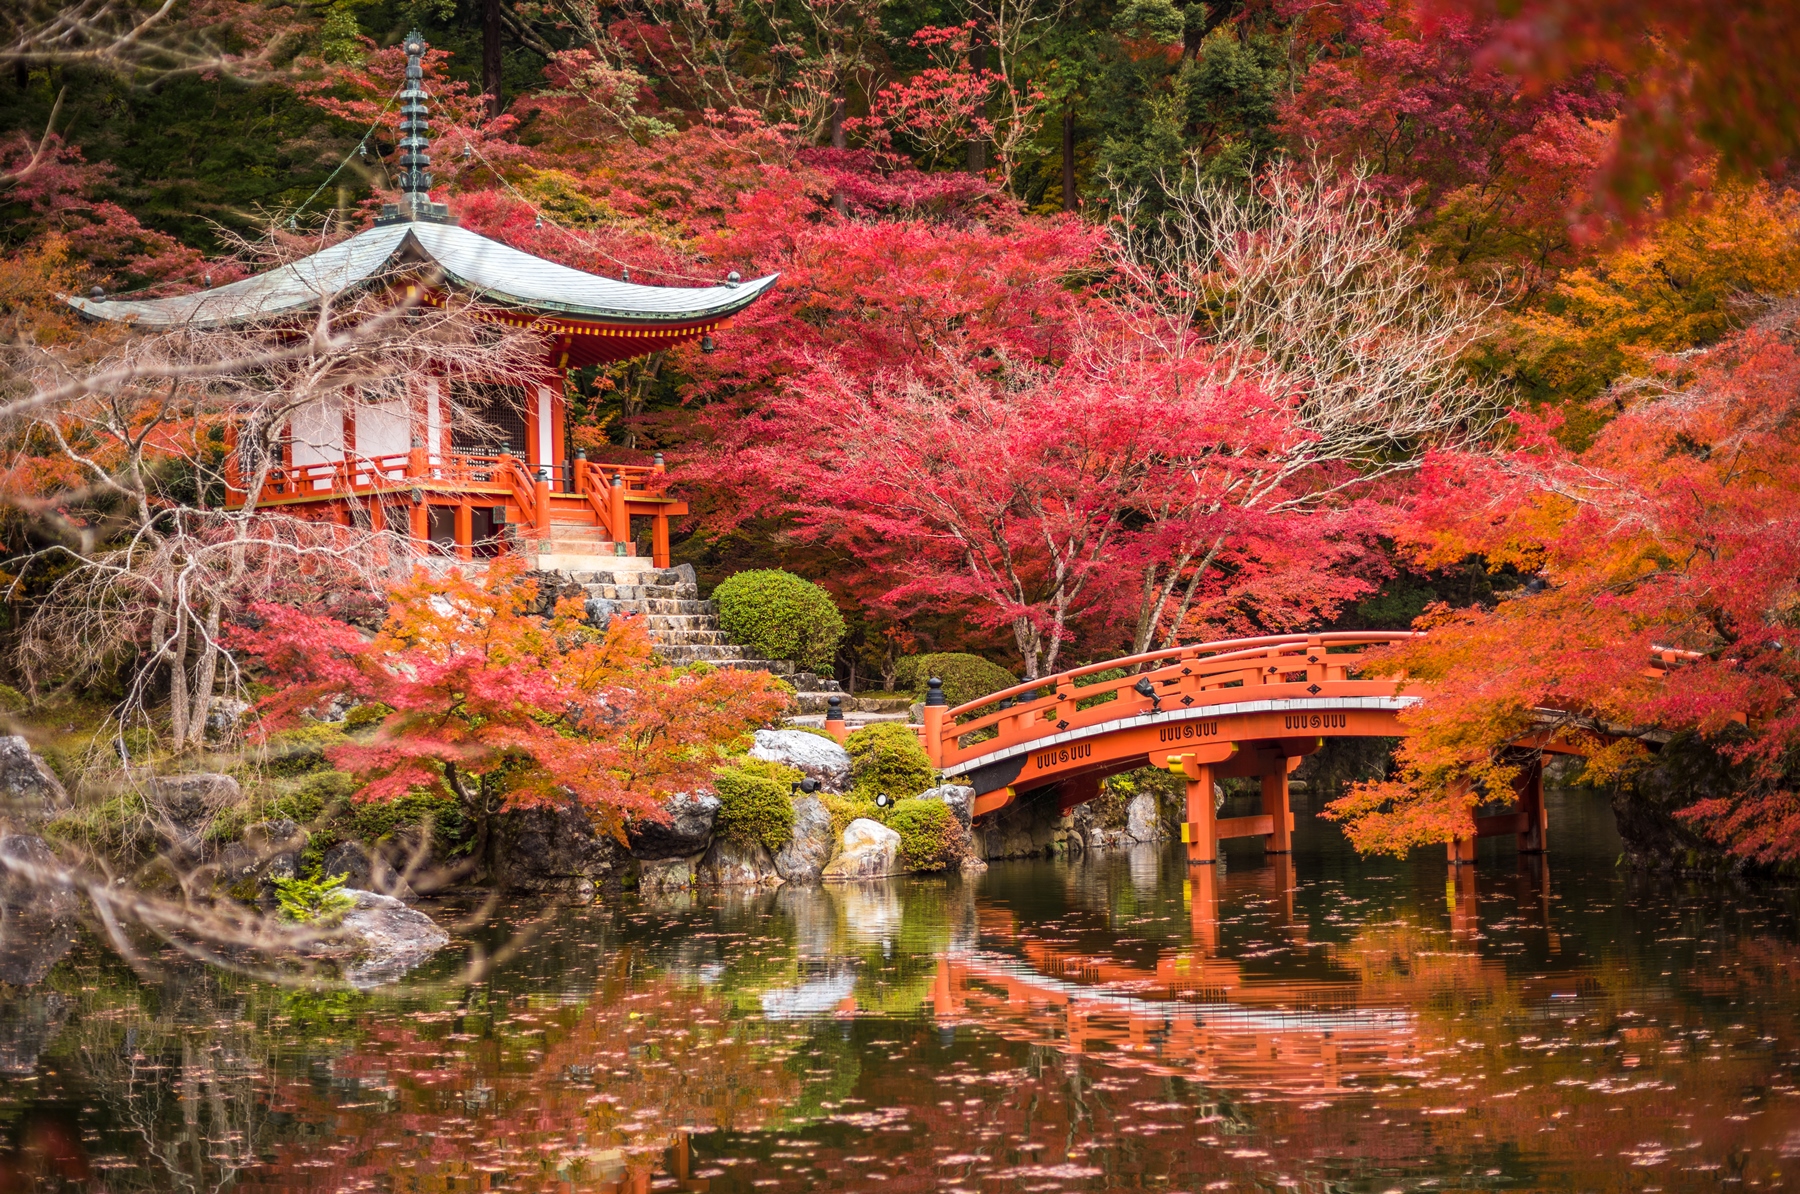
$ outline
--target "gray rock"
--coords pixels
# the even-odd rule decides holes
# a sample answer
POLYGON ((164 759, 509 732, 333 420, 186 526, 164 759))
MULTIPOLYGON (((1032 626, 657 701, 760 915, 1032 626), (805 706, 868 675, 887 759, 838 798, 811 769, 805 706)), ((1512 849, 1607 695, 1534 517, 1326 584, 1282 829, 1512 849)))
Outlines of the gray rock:
POLYGON ((844 829, 842 850, 824 869, 822 878, 827 881, 850 881, 880 878, 901 873, 902 869, 899 861, 900 835, 886 826, 865 818, 856 818, 844 829))
POLYGON ((715 820, 721 803, 712 793, 678 793, 663 804, 669 819, 662 823, 646 820, 634 821, 628 831, 631 856, 641 860, 660 860, 702 853, 711 844, 715 820))
POLYGON ((599 629, 607 629, 618 610, 616 603, 603 597, 591 596, 585 602, 586 620, 593 626, 599 629))
POLYGON ((758 730, 749 757, 786 764, 819 781, 824 787, 834 792, 843 792, 850 781, 850 758, 845 748, 827 738, 801 730, 758 730))
POLYGON ((640 866, 638 884, 639 892, 646 895, 657 895, 690 890, 697 885, 697 869, 703 855, 697 854, 689 857, 645 862, 640 866))
POLYGON ((974 789, 965 785, 945 784, 925 791, 919 794, 918 799, 940 800, 947 804, 955 815, 966 833, 971 827, 974 796, 974 789))
POLYGON ((813 884, 820 881, 823 869, 830 859, 836 844, 833 838, 831 814, 817 797, 803 794, 794 798, 792 802, 795 813, 793 830, 789 840, 774 856, 776 869, 782 879, 790 883, 813 884))
POLYGON ((32 751, 25 738, 15 735, 0 736, 0 819, 23 825, 39 825, 70 809, 71 803, 62 784, 44 760, 32 751))
POLYGON ((346 970, 346 977, 356 986, 370 986, 396 979, 450 943, 450 936, 423 913, 390 896, 361 890, 343 889, 357 901, 337 926, 334 937, 360 956, 346 970))
POLYGON ((216 696, 209 702, 205 725, 205 735, 214 742, 230 739, 239 733, 246 717, 253 707, 250 703, 222 696, 216 696))
POLYGON ((232 843, 220 852, 216 865, 217 883, 228 891, 239 888, 248 881, 255 883, 258 898, 262 903, 272 905, 276 896, 273 880, 293 878, 299 874, 299 854, 306 842, 306 835, 293 820, 283 818, 247 826, 241 841, 232 843))
POLYGON ((229 775, 214 773, 191 773, 151 778, 146 796, 161 835, 169 846, 184 851, 197 851, 207 828, 220 810, 238 803, 242 797, 237 781, 229 775))
POLYGON ((493 882, 504 890, 521 893, 555 895, 583 901, 591 900, 598 885, 613 877, 628 860, 624 850, 611 836, 598 833, 585 811, 573 800, 559 808, 536 808, 511 811, 496 818, 493 882))
POLYGON ((725 838, 716 838, 697 867, 696 878, 701 885, 725 887, 770 887, 780 885, 783 881, 773 856, 761 842, 743 843, 725 838))
POLYGON ((72 947, 75 937, 73 919, 78 909, 78 898, 70 886, 40 872, 60 869, 59 860, 43 838, 29 834, 0 835, 0 982, 22 988, 41 982, 51 969, 72 947))
POLYGON ((1164 836, 1156 797, 1153 792, 1138 792, 1132 797, 1127 806, 1126 836, 1132 841, 1138 843, 1151 843, 1161 840, 1164 836))
POLYGON ((303 715, 317 722, 330 724, 343 723, 349 710, 357 703, 348 694, 336 694, 316 705, 301 711, 303 715))
POLYGON ((339 842, 324 854, 320 872, 326 876, 345 874, 345 887, 375 891, 406 901, 416 899, 417 895, 381 848, 369 848, 356 841, 339 842))
POLYGON ((975 821, 971 833, 974 855, 986 861, 1083 853, 1089 846, 1087 827, 1079 816, 1061 813, 1057 789, 1053 787, 1024 793, 1002 808, 975 821))

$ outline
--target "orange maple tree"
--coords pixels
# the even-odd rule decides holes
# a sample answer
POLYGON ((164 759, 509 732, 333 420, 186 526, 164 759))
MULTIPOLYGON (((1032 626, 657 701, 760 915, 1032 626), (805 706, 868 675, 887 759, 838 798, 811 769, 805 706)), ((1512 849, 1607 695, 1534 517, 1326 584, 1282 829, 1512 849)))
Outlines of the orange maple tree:
POLYGON ((344 622, 289 606, 262 604, 253 609, 262 625, 239 631, 238 643, 264 662, 281 689, 261 704, 268 728, 302 722, 306 710, 334 698, 392 707, 373 739, 340 744, 328 753, 332 764, 362 779, 361 800, 391 800, 416 787, 448 786, 483 825, 492 810, 562 803, 572 793, 599 826, 619 834, 627 817, 664 818, 660 802, 672 793, 706 782, 719 758, 783 709, 788 695, 766 672, 668 666, 657 659, 648 635, 634 619, 615 619, 604 633, 583 623, 581 601, 564 597, 547 618, 534 615, 539 589, 516 560, 503 557, 478 578, 453 570, 439 577, 422 570, 390 591, 386 621, 371 638, 344 622))
POLYGON ((1426 699, 1404 716, 1411 735, 1399 750, 1395 779, 1360 785, 1329 807, 1360 850, 1397 852, 1464 833, 1475 804, 1506 796, 1518 770, 1505 748, 1535 726, 1586 741, 1594 778, 1618 777, 1644 762, 1672 734, 1697 734, 1737 767, 1737 790, 1706 794, 1679 814, 1730 851, 1761 864, 1800 858, 1800 804, 1789 763, 1800 742, 1800 587, 1800 308, 1789 303, 1711 349, 1664 359, 1650 377, 1616 388, 1607 400, 1622 409, 1584 453, 1571 453, 1556 442, 1553 423, 1519 414, 1515 448, 1502 456, 1438 460, 1404 513, 1403 541, 1427 565, 1461 560, 1471 554, 1536 575, 1525 594, 1489 610, 1429 610, 1421 624, 1430 634, 1391 651, 1380 666, 1422 685, 1426 699))

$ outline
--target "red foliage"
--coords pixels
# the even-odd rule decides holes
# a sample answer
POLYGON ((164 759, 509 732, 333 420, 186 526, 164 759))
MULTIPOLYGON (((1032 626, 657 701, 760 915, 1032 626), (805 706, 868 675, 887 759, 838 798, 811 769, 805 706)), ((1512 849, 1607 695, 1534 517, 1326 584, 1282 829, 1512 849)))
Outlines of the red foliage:
MULTIPOLYGON (((1402 748, 1403 783, 1367 788, 1337 805, 1363 848, 1397 848, 1446 836, 1446 810, 1474 801, 1472 785, 1502 791, 1511 774, 1495 752, 1531 724, 1534 709, 1550 707, 1635 732, 1696 732, 1745 766, 1743 789, 1694 804, 1685 815, 1731 850, 1762 863, 1800 858, 1800 804, 1786 766, 1800 740, 1800 661, 1793 647, 1800 610, 1792 579, 1800 573, 1800 356, 1795 347, 1796 315, 1790 308, 1704 354, 1666 361, 1660 376, 1622 399, 1627 406, 1580 456, 1560 448, 1545 426, 1521 415, 1519 448, 1503 458, 1438 462, 1410 507, 1402 534, 1426 564, 1460 559, 1473 552, 1538 573, 1549 583, 1545 592, 1440 619, 1429 637, 1397 651, 1390 664, 1436 687, 1409 717, 1415 732, 1402 748), (1652 653, 1667 647, 1695 654, 1663 677, 1649 670, 1652 653)), ((1644 752, 1635 739, 1588 732, 1602 778, 1643 760, 1644 752)))
POLYGON ((1552 86, 1528 90, 1516 78, 1491 65, 1483 52, 1493 27, 1452 13, 1423 23, 1410 0, 1355 0, 1333 8, 1341 25, 1285 110, 1284 131, 1298 150, 1333 160, 1340 169, 1365 160, 1394 193, 1409 193, 1428 218, 1438 221, 1432 237, 1460 264, 1478 264, 1495 257, 1536 270, 1554 270, 1570 263, 1569 221, 1585 197, 1606 148, 1604 124, 1613 114, 1613 103, 1601 86, 1610 80, 1597 67, 1576 71, 1552 86))
POLYGON ((390 593, 389 613, 380 632, 368 640, 352 626, 287 606, 258 605, 262 628, 239 630, 237 643, 261 659, 281 688, 261 706, 273 728, 297 722, 303 710, 337 694, 394 708, 373 740, 335 747, 330 760, 365 781, 362 799, 393 799, 414 787, 445 783, 472 804, 479 790, 497 790, 504 808, 556 803, 571 791, 598 822, 618 832, 628 815, 661 819, 660 802, 672 793, 704 783, 724 750, 780 712, 788 699, 765 673, 727 670, 682 671, 657 663, 647 636, 633 621, 617 620, 603 636, 582 627, 579 602, 566 598, 548 620, 530 615, 538 587, 519 575, 522 565, 503 558, 479 582, 454 571, 439 579, 422 572, 390 593))

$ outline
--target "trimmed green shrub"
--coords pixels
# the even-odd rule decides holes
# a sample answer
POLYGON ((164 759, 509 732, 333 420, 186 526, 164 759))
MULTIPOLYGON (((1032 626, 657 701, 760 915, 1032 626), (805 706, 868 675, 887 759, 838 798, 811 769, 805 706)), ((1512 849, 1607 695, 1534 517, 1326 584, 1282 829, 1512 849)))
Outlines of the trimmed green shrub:
POLYGON ((796 815, 790 797, 792 784, 802 777, 798 770, 775 762, 745 758, 716 769, 714 773, 714 790, 721 803, 715 824, 715 832, 728 839, 742 843, 760 842, 772 852, 780 849, 791 837, 796 815))
POLYGON ((845 632, 844 621, 827 593, 821 587, 783 570, 758 569, 737 573, 720 584, 711 595, 718 607, 721 628, 732 642, 745 646, 766 659, 791 660, 811 670, 827 673, 831 670, 837 646, 845 632))
POLYGON ((910 869, 922 871, 939 871, 960 858, 961 827, 955 814, 945 802, 937 800, 904 799, 888 812, 885 823, 901 836, 900 857, 910 869))
POLYGON ((966 653, 942 652, 902 658, 896 666, 896 686, 913 692, 921 701, 927 692, 927 681, 934 676, 942 680, 947 704, 954 707, 1015 685, 1020 681, 1008 670, 980 656, 966 653))
POLYGON ((934 785, 934 772, 913 727, 899 722, 877 722, 856 730, 849 736, 846 746, 851 758, 853 794, 861 801, 871 801, 883 791, 896 800, 918 794, 934 785))
POLYGON ((346 735, 337 725, 315 724, 270 734, 263 748, 264 763, 274 773, 280 775, 300 775, 326 766, 326 750, 347 741, 346 735))
POLYGON ((841 841, 842 834, 851 821, 858 819, 883 820, 884 813, 870 801, 859 799, 853 795, 839 795, 828 792, 819 792, 818 797, 831 817, 834 842, 841 841))

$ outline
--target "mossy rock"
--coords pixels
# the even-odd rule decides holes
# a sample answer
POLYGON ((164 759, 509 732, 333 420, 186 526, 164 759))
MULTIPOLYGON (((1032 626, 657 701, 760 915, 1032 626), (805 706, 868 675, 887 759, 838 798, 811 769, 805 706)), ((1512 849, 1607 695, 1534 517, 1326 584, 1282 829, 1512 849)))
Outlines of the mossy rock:
POLYGON ((953 810, 942 800, 904 799, 887 812, 885 824, 901 836, 900 856, 909 869, 917 871, 939 871, 960 860, 962 849, 961 826, 953 810))
POLYGON ((915 731, 904 723, 878 722, 857 730, 849 736, 846 746, 851 758, 853 792, 859 800, 870 801, 883 792, 896 801, 924 791, 935 785, 934 772, 915 731))
POLYGON ((917 698, 924 699, 928 680, 934 677, 941 680, 947 705, 954 707, 974 701, 984 696, 1016 685, 1020 681, 1010 671, 980 656, 966 653, 941 652, 903 658, 896 664, 896 685, 914 693, 917 698))
POLYGON ((851 821, 858 819, 883 820, 884 812, 871 801, 860 799, 853 795, 840 795, 822 791, 817 795, 832 819, 833 843, 841 842, 843 833, 851 821))
POLYGON ((842 617, 824 589, 798 576, 781 570, 759 569, 737 573, 720 584, 711 594, 719 612, 720 626, 729 639, 770 660, 791 660, 810 670, 829 674, 845 627, 842 617))
POLYGON ((393 708, 380 702, 370 702, 355 706, 348 710, 344 719, 343 728, 347 733, 380 725, 385 718, 394 712, 393 708))
POLYGON ((745 844, 759 842, 773 852, 782 848, 791 837, 795 821, 795 813, 790 796, 792 785, 802 777, 798 770, 776 762, 746 758, 718 768, 714 774, 714 791, 721 803, 715 823, 715 834, 745 844))
POLYGON ((269 734, 262 751, 263 763, 276 775, 301 775, 327 766, 327 750, 349 740, 341 728, 335 725, 315 724, 269 734))

